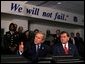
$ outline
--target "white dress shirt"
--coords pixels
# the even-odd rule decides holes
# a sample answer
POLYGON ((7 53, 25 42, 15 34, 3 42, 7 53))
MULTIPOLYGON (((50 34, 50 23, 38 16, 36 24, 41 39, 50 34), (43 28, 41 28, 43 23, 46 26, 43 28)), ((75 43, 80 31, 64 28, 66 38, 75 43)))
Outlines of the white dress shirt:
POLYGON ((71 38, 73 43, 74 45, 75 43, 75 42, 74 38, 71 38))
POLYGON ((21 56, 23 52, 21 51, 19 51, 19 53, 21 56))
MULTIPOLYGON (((68 41, 66 44, 66 48, 68 49, 69 48, 68 45, 68 41)), ((63 46, 64 49, 65 44, 62 44, 63 46)))
POLYGON ((38 45, 39 46, 39 50, 41 45, 42 44, 38 44, 37 46, 36 44, 36 53, 38 49, 38 45))

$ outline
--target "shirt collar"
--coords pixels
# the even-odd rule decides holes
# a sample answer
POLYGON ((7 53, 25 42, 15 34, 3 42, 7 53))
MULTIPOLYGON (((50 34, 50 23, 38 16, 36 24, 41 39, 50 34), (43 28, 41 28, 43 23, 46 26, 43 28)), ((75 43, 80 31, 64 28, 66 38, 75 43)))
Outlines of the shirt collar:
MULTIPOLYGON (((67 41, 66 46, 68 49, 68 43, 67 41)), ((64 46, 66 44, 62 44, 64 48, 64 46)))
POLYGON ((39 45, 39 49, 41 45, 41 44, 36 44, 37 47, 39 45))

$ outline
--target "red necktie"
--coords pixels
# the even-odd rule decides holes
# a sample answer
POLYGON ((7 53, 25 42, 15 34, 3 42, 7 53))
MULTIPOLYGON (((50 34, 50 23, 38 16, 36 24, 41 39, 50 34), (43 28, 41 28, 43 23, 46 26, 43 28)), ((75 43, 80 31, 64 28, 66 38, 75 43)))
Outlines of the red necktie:
POLYGON ((65 43, 64 48, 65 54, 68 54, 68 50, 66 46, 66 45, 65 43))

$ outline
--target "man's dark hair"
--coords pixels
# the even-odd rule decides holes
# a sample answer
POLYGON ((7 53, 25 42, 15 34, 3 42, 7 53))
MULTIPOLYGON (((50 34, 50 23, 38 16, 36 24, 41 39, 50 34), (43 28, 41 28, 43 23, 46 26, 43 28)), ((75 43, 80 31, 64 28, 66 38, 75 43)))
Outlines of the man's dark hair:
POLYGON ((62 31, 60 34, 60 35, 66 33, 69 38, 69 33, 65 31, 62 31))
POLYGON ((11 30, 11 26, 13 26, 13 32, 15 30, 15 26, 14 23, 10 23, 9 28, 9 30, 11 30))

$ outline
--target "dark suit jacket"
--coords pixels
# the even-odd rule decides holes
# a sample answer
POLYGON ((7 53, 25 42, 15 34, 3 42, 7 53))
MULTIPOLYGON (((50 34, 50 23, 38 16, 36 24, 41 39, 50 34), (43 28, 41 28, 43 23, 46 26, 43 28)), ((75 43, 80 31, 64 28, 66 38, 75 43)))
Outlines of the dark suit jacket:
MULTIPOLYGON (((53 54, 54 56, 58 55, 63 56, 61 55, 65 55, 65 53, 63 47, 61 43, 57 44, 56 44, 53 49, 53 54)), ((67 55, 71 55, 75 57, 79 57, 79 56, 76 46, 70 43, 68 43, 69 49, 69 54, 67 55)))
POLYGON ((23 55, 27 58, 33 61, 38 59, 38 57, 45 57, 47 55, 48 51, 48 46, 44 44, 41 44, 41 47, 40 47, 38 55, 37 56, 36 49, 36 45, 34 44, 24 52, 23 55))
POLYGON ((75 45, 77 46, 78 50, 80 56, 84 57, 84 42, 82 38, 80 37, 75 37, 75 45))
MULTIPOLYGON (((70 37, 69 42, 69 43, 73 44, 73 41, 70 37)), ((75 37, 74 40, 75 41, 75 37)), ((75 43, 75 44, 76 44, 77 43, 75 43)))

